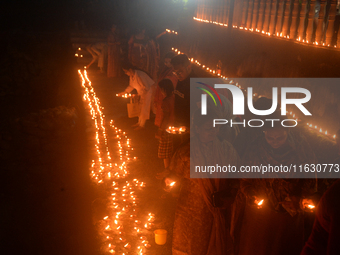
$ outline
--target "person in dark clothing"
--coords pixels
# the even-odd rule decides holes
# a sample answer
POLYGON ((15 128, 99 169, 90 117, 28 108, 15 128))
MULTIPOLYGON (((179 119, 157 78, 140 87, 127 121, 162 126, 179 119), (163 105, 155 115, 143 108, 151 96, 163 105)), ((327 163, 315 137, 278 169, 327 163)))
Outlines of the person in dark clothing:
POLYGON ((188 58, 185 54, 181 54, 171 59, 171 63, 173 67, 174 72, 178 79, 178 83, 174 92, 175 96, 174 115, 175 113, 175 125, 179 127, 184 125, 188 131, 189 130, 190 124, 190 78, 196 77, 192 70, 191 63, 188 58))
POLYGON ((340 202, 339 198, 340 190, 340 180, 337 180, 330 188, 329 190, 325 192, 319 203, 317 207, 315 220, 312 232, 308 240, 303 249, 301 255, 331 255, 340 254, 340 244, 339 240, 340 236, 340 202))
MULTIPOLYGON (((243 128, 242 128, 240 133, 236 138, 233 144, 234 147, 238 153, 238 155, 242 158, 247 147, 247 146, 261 135, 262 135, 262 130, 257 128, 252 128, 247 126, 243 128)), ((269 109, 272 105, 272 99, 270 99, 266 97, 259 97, 254 104, 254 108, 260 110, 265 110, 269 109)), ((269 117, 267 116, 256 116, 253 114, 249 112, 245 117, 244 119, 258 118, 263 120, 269 117)))
MULTIPOLYGON (((303 245, 304 225, 304 209, 301 208, 301 204, 316 204, 312 199, 317 191, 316 178, 308 179, 298 179, 299 176, 294 173, 290 173, 290 176, 277 175, 273 175, 269 178, 243 179, 240 184, 240 188, 233 213, 231 226, 236 250, 235 254, 242 255, 287 255, 300 254, 303 245), (257 206, 261 206, 260 210, 257 206)), ((272 127, 268 125, 262 128, 263 133, 259 136, 248 145, 242 159, 242 165, 247 166, 252 166, 269 165, 273 166, 284 165, 298 165, 307 163, 311 164, 316 162, 316 157, 302 131, 296 130, 289 130, 282 127, 272 127)))
MULTIPOLYGON (((320 178, 318 183, 319 189, 319 198, 321 198, 322 194, 330 188, 334 182, 336 182, 339 175, 339 173, 334 171, 330 171, 329 167, 327 171, 326 169, 326 172, 322 173, 323 178, 322 179, 320 178)), ((337 154, 337 156, 332 156, 335 157, 331 160, 323 162, 321 163, 329 163, 333 164, 333 168, 340 164, 340 129, 336 132, 336 136, 335 141, 336 143, 333 149, 337 154)), ((330 154, 334 154, 331 151, 330 154)))
POLYGON ((174 87, 172 81, 169 79, 162 79, 158 85, 164 97, 161 108, 163 117, 157 134, 156 136, 159 140, 158 157, 164 160, 164 166, 166 170, 169 166, 173 151, 173 141, 172 137, 173 135, 167 132, 166 129, 173 124, 174 114, 173 115, 174 107, 174 94, 173 96, 174 87))

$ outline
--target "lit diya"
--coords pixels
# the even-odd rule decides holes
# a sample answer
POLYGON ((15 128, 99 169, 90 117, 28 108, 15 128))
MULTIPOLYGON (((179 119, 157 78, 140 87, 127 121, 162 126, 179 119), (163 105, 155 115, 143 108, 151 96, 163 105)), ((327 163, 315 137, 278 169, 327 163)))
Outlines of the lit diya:
POLYGON ((264 204, 264 199, 260 200, 255 199, 254 203, 256 204, 258 209, 262 208, 263 202, 264 204))
POLYGON ((147 223, 143 226, 147 229, 151 229, 154 225, 153 223, 149 222, 150 223, 147 223))
POLYGON ((186 132, 186 127, 184 126, 179 127, 169 126, 166 130, 166 132, 173 134, 181 134, 186 132))
POLYGON ((261 206, 263 204, 264 200, 265 199, 263 199, 256 204, 259 206, 261 206))
POLYGON ((312 199, 308 199, 304 198, 306 199, 302 199, 302 201, 300 205, 301 207, 301 209, 305 209, 314 210, 316 207, 312 199))
POLYGON ((314 209, 315 207, 315 205, 310 204, 306 206, 310 209, 314 209))
POLYGON ((165 181, 166 187, 171 188, 175 186, 176 182, 170 178, 165 178, 165 181))

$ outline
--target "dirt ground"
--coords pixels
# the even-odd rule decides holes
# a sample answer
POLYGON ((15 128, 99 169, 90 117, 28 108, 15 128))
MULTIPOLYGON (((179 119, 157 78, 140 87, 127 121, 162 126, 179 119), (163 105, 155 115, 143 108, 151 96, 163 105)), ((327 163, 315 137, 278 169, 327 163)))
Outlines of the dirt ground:
MULTIPOLYGON (((8 254, 103 254, 108 252, 102 248, 103 240, 98 231, 98 223, 108 211, 107 202, 109 198, 106 190, 90 181, 90 164, 93 157, 91 121, 82 101, 81 83, 77 74, 78 65, 75 60, 70 44, 66 36, 58 35, 29 35, 21 33, 8 35, 8 42, 13 50, 6 53, 5 60, 1 64, 5 71, 1 75, 3 82, 1 86, 1 109, 3 118, 1 123, 0 152, 2 167, 2 173, 0 194, 2 207, 1 208, 0 233, 3 250, 8 254)), ((168 240, 165 246, 159 246, 154 243, 153 231, 147 231, 151 246, 148 254, 171 254, 171 240, 175 203, 175 199, 163 192, 160 185, 160 181, 155 178, 156 173, 163 170, 162 161, 157 158, 157 141, 154 137, 155 129, 152 120, 148 121, 144 130, 134 132, 131 127, 137 120, 128 118, 126 107, 127 99, 116 98, 115 94, 125 88, 128 83, 127 77, 123 78, 110 79, 94 70, 90 70, 89 75, 105 110, 106 120, 115 120, 115 125, 127 132, 132 141, 137 159, 129 168, 131 178, 138 178, 146 183, 144 190, 138 194, 140 213, 151 212, 155 214, 154 228, 163 228, 168 230, 168 240)))
POLYGON ((91 204, 95 194, 88 175, 88 156, 85 128, 85 118, 75 60, 67 34, 29 33, 21 31, 9 33, 3 37, 7 43, 7 49, 1 62, 1 112, 2 120, 0 126, 0 156, 2 164, 1 171, 2 176, 0 188, 1 204, 0 236, 1 246, 5 254, 98 254, 99 245, 93 225, 91 204))

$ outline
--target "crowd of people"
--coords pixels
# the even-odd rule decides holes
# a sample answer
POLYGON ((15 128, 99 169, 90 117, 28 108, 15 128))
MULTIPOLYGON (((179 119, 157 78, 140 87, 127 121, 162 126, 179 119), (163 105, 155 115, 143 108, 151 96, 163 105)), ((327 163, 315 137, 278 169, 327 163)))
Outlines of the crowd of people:
MULTIPOLYGON (((338 222, 340 217, 337 211, 340 207, 337 197, 339 193, 340 181, 328 180, 327 184, 335 182, 325 194, 326 189, 320 189, 322 180, 316 178, 302 179, 292 176, 288 179, 279 178, 237 179, 213 178, 190 178, 190 162, 196 165, 213 165, 217 162, 221 162, 225 165, 296 165, 317 163, 317 158, 304 135, 305 129, 289 129, 281 127, 264 127, 256 129, 250 127, 234 130, 213 126, 213 119, 232 118, 232 104, 226 96, 220 95, 223 105, 216 107, 209 107, 209 115, 201 115, 200 109, 190 109, 190 78, 197 78, 190 61, 186 55, 169 52, 164 55, 164 65, 158 71, 160 56, 156 38, 151 39, 145 35, 145 29, 140 30, 129 39, 126 59, 121 58, 121 43, 117 34, 117 27, 113 26, 108 39, 108 61, 107 76, 112 77, 120 76, 122 70, 129 78, 129 85, 119 96, 136 90, 140 109, 135 130, 143 129, 152 112, 156 115, 154 124, 159 128, 155 136, 159 141, 158 157, 164 161, 164 170, 155 177, 162 180, 165 191, 177 193, 178 199, 174 225, 172 251, 172 255, 224 255, 228 254, 243 255, 285 255, 340 254, 340 248, 337 240, 340 236, 338 222), (166 131, 170 126, 184 129, 182 134, 173 134, 166 131), (313 215, 315 205, 317 214, 312 231, 312 223, 306 215, 313 215)), ((271 105, 271 99, 262 97, 253 105, 258 109, 268 109, 271 105)), ((275 112, 273 118, 281 119, 275 112)))
POLYGON ((156 81, 158 76, 160 56, 158 41, 158 39, 166 33, 166 31, 161 33, 156 36, 151 36, 147 35, 146 30, 141 26, 135 29, 129 39, 128 35, 130 31, 114 24, 110 29, 108 36, 106 41, 102 41, 92 44, 87 45, 85 48, 91 54, 92 58, 91 62, 85 68, 89 68, 92 64, 97 63, 101 73, 106 73, 108 77, 119 77, 123 75, 121 64, 127 61, 135 67, 148 73, 152 79, 156 81))

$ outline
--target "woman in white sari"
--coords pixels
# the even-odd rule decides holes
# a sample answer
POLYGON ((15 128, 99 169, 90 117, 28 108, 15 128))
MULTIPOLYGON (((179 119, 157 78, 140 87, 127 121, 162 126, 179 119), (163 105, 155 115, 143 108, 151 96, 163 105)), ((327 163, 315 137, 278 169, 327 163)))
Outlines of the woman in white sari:
POLYGON ((155 86, 155 82, 151 79, 149 75, 133 66, 133 65, 129 63, 125 63, 122 65, 123 71, 130 77, 129 86, 122 92, 118 95, 122 95, 126 93, 129 93, 135 89, 140 97, 140 105, 141 109, 140 113, 138 117, 138 123, 135 124, 136 130, 143 128, 147 119, 149 119, 150 115, 150 110, 152 94, 155 86))

